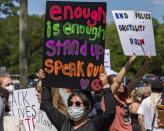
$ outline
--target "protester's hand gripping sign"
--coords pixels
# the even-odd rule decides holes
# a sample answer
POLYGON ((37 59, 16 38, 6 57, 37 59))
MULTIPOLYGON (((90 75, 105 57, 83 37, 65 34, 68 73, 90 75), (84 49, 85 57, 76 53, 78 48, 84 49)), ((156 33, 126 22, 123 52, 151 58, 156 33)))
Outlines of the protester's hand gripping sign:
POLYGON ((49 87, 64 88, 78 88, 84 90, 100 90, 101 87, 98 80, 99 74, 101 72, 104 70, 103 64, 104 62, 104 47, 105 41, 106 9, 106 3, 98 2, 66 2, 48 1, 46 5, 46 11, 44 39, 43 64, 43 69, 46 75, 43 81, 43 86, 49 87))
POLYGON ((116 24, 119 35, 123 50, 125 55, 130 56, 134 53, 139 56, 145 56, 149 53, 147 52, 150 51, 152 56, 156 56, 155 46, 153 29, 152 24, 152 17, 150 13, 151 12, 139 11, 124 11, 121 10, 117 11, 112 11, 113 16, 116 24))

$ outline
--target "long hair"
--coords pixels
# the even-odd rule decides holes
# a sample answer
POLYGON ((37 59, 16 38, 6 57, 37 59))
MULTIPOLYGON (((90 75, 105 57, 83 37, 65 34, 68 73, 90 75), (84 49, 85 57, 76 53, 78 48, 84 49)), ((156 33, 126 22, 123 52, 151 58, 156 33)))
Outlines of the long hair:
MULTIPOLYGON (((5 89, 1 87, 0 88, 0 95, 2 98, 3 99, 7 100, 5 101, 8 102, 9 94, 9 92, 5 89)), ((10 110, 10 109, 7 103, 7 106, 5 103, 5 112, 9 112, 10 110)))
POLYGON ((63 100, 59 92, 59 88, 51 88, 51 91, 53 99, 53 104, 56 108, 56 109, 62 113, 67 116, 68 115, 67 110, 67 109, 66 105, 65 105, 63 100))
POLYGON ((4 75, 0 75, 0 86, 1 86, 5 78, 10 78, 9 75, 5 74, 4 75))
POLYGON ((155 106, 159 103, 157 103, 160 98, 162 94, 163 93, 153 92, 152 92, 150 96, 151 102, 151 103, 155 110, 155 106))
POLYGON ((0 95, 1 97, 6 99, 8 101, 9 96, 9 92, 5 89, 1 87, 0 88, 0 95))
POLYGON ((113 83, 113 79, 118 76, 116 74, 112 74, 108 76, 108 81, 111 86, 113 83))

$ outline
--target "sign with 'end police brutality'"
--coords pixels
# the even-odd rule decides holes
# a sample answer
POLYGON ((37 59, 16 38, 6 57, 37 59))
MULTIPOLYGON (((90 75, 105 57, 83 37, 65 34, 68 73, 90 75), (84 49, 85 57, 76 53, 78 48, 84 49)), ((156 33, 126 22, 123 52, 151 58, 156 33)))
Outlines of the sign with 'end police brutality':
POLYGON ((119 10, 115 11, 112 11, 113 16, 116 24, 119 35, 123 50, 125 55, 129 56, 133 55, 133 51, 138 56, 145 56, 150 52, 152 56, 156 56, 155 45, 153 29, 152 22, 152 17, 150 12, 140 11, 132 11, 119 10))

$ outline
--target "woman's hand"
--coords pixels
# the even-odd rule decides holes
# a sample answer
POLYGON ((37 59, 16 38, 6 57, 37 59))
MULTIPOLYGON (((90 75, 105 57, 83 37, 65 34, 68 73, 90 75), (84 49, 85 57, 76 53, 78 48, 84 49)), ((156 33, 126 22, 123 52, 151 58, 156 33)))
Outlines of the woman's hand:
POLYGON ((44 69, 40 69, 38 73, 38 78, 41 79, 41 80, 45 78, 45 74, 43 70, 44 69))
POLYGON ((104 71, 103 73, 100 73, 99 78, 102 84, 102 88, 103 87, 109 84, 108 79, 108 77, 105 70, 104 71))
POLYGON ((148 53, 147 60, 150 61, 151 59, 151 55, 150 50, 148 53))
POLYGON ((157 121, 159 126, 159 128, 164 128, 164 126, 160 121, 158 117, 157 121))
POLYGON ((133 51, 133 55, 129 57, 129 61, 131 65, 135 60, 136 58, 136 55, 133 51))

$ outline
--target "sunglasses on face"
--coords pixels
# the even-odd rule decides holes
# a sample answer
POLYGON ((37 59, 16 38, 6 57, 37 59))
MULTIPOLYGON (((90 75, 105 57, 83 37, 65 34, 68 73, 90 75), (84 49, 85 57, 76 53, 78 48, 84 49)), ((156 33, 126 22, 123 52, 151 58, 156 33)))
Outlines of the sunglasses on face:
POLYGON ((80 106, 82 103, 79 101, 74 102, 72 101, 68 101, 68 106, 73 106, 74 103, 77 107, 81 107, 80 106))
POLYGON ((8 83, 4 86, 9 86, 14 84, 11 82, 12 83, 8 83))

